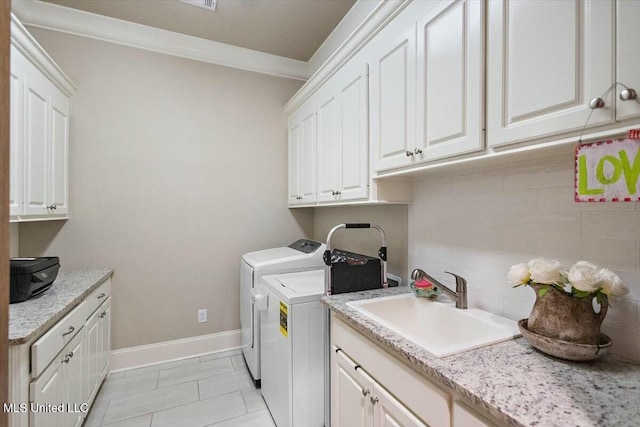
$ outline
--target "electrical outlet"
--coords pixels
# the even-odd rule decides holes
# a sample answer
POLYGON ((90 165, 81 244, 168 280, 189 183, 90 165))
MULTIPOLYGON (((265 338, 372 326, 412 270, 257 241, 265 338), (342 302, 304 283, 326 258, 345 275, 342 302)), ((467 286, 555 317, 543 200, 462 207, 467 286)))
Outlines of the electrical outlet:
POLYGON ((198 323, 206 323, 207 321, 207 309, 202 309, 198 310, 198 323))

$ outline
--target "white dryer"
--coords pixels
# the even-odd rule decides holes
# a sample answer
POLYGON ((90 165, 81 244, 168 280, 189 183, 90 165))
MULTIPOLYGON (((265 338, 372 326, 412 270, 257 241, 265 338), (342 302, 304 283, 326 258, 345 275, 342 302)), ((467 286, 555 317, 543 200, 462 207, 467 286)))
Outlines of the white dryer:
POLYGON ((240 314, 242 337, 242 344, 243 354, 252 379, 257 388, 261 386, 260 352, 260 330, 259 317, 255 309, 255 297, 252 297, 252 291, 260 282, 260 278, 264 275, 317 269, 322 269, 324 265, 322 258, 326 246, 322 243, 305 239, 300 239, 288 246, 268 249, 244 254, 241 259, 240 276, 240 314))
POLYGON ((321 427, 327 425, 328 415, 327 395, 328 387, 328 359, 327 355, 328 329, 328 311, 319 299, 325 294, 324 285, 324 270, 318 270, 280 275, 264 276, 255 292, 266 297, 261 299, 258 307, 261 311, 262 393, 264 399, 277 427, 321 427))

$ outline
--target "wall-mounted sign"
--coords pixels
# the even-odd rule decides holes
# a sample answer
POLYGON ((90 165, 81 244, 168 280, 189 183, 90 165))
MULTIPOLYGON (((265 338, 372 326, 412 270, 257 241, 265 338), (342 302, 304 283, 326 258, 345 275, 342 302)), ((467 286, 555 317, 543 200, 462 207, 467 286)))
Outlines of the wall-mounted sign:
POLYGON ((576 149, 575 164, 575 201, 580 202, 640 201, 640 139, 619 139, 579 145, 576 149))

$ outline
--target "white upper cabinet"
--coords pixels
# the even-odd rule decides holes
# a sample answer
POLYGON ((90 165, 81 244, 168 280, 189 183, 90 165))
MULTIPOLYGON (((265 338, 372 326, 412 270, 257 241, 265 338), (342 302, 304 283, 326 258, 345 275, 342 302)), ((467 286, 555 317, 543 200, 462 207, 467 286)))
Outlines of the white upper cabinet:
POLYGON ((401 14, 378 34, 371 42, 370 51, 372 55, 369 60, 370 64, 370 116, 371 144, 373 168, 377 171, 399 167, 408 164, 414 155, 420 155, 416 151, 415 128, 416 69, 416 24, 406 8, 401 14))
POLYGON ((483 2, 472 0, 458 0, 450 2, 441 2, 417 23, 417 138, 416 145, 419 155, 414 154, 414 159, 427 161, 482 150, 484 146, 483 128, 484 124, 483 92, 484 80, 484 10, 483 2))
MULTIPOLYGON (((17 72, 18 67, 14 67, 12 62, 10 77, 10 149, 10 215, 15 216, 22 213, 22 202, 23 168, 22 166, 24 133, 22 132, 23 126, 22 122, 24 114, 22 114, 24 91, 24 82, 21 74, 17 72)), ((17 60, 22 60, 24 59, 21 55, 17 60)))
POLYGON ((369 179, 368 168, 367 95, 367 65, 359 61, 351 61, 338 71, 327 84, 318 91, 317 114, 318 186, 318 202, 330 202, 363 199, 368 198, 368 183, 369 179))
POLYGON ((312 100, 308 100, 302 107, 289 117, 288 137, 289 141, 289 205, 307 204, 316 202, 316 170, 315 166, 316 160, 316 122, 315 105, 312 100))
POLYGON ((469 0, 413 2, 372 40, 371 71, 371 137, 374 171, 381 172, 481 150, 484 146, 483 86, 484 82, 484 2, 469 0))
POLYGON ((12 15, 11 40, 11 151, 11 180, 10 211, 13 221, 21 221, 66 218, 68 213, 68 162, 69 126, 69 98, 76 89, 69 79, 58 67, 17 20, 12 15))
MULTIPOLYGON (((581 131, 590 113, 589 103, 593 98, 600 97, 614 82, 614 3, 610 1, 494 0, 488 3, 487 102, 487 134, 489 145, 495 146, 581 131)), ((604 97, 605 107, 593 110, 589 120, 590 127, 612 122, 615 118, 613 90, 604 97)))
MULTIPOLYGON (((640 43, 640 1, 617 0, 616 4, 617 8, 616 15, 616 34, 617 46, 616 59, 617 81, 634 90, 640 94, 640 48, 637 43, 640 43)), ((618 85, 615 92, 616 98, 616 116, 617 120, 621 120, 636 119, 640 117, 640 105, 635 100, 622 100, 619 96, 625 87, 618 85)))

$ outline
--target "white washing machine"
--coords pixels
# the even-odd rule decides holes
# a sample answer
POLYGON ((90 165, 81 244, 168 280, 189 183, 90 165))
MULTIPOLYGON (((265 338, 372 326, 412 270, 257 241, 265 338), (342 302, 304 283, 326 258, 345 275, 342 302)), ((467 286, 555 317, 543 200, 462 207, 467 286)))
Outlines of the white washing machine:
POLYGON ((262 394, 277 427, 321 427, 327 425, 328 413, 327 397, 328 383, 328 355, 327 351, 328 335, 328 310, 319 300, 324 294, 324 271, 320 270, 262 277, 261 285, 254 291, 267 297, 260 299, 261 319, 262 394))
POLYGON ((261 386, 260 352, 260 330, 259 317, 256 312, 252 295, 253 288, 260 283, 260 279, 263 275, 317 269, 322 269, 324 265, 322 258, 325 248, 325 244, 305 239, 300 239, 288 246, 247 253, 242 256, 240 271, 240 306, 243 354, 252 379, 257 388, 261 386))

